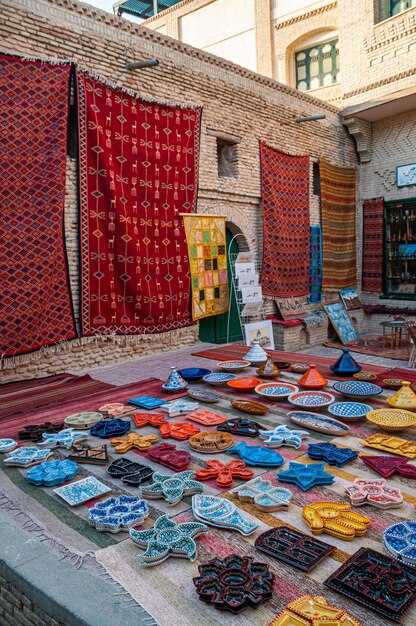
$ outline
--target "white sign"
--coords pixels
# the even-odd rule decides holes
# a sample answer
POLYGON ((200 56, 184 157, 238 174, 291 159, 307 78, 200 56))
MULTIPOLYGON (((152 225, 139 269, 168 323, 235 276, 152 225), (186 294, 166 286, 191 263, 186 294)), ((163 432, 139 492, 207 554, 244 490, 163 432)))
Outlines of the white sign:
POLYGON ((241 289, 242 296, 242 300, 243 304, 249 303, 262 302, 262 290, 260 286, 254 288, 250 287, 246 287, 241 289))
POLYGON ((238 278, 238 286, 239 290, 240 290, 246 287, 258 287, 259 285, 259 278, 258 274, 241 274, 238 278))
POLYGON ((239 277, 242 275, 250 274, 254 274, 255 272, 255 264, 253 263, 236 263, 235 266, 235 272, 237 277, 239 277))

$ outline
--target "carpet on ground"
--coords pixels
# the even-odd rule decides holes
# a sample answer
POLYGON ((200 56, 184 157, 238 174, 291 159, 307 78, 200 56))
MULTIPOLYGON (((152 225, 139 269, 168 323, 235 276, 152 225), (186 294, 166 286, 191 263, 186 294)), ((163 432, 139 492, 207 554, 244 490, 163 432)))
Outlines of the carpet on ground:
MULTIPOLYGON (((358 340, 350 342, 345 346, 340 343, 332 341, 324 342, 324 346, 341 349, 343 347, 348 347, 351 351, 371 355, 398 360, 408 361, 411 344, 400 345, 400 347, 391 349, 390 344, 390 340, 387 345, 381 338, 383 337, 369 336, 358 340)), ((368 370, 366 363, 365 369, 368 370)))
POLYGON ((126 335, 164 332, 192 325, 189 300, 190 292, 189 264, 184 229, 180 213, 192 212, 196 207, 201 109, 167 106, 137 98, 104 84, 86 73, 77 71, 79 114, 81 232, 82 331, 84 336, 105 334, 126 335))
POLYGON ((216 315, 227 312, 229 308, 229 295, 225 222, 225 217, 205 215, 183 215, 183 219, 186 236, 191 276, 192 318, 196 320, 209 316, 216 315))
POLYGON ((2 139, 0 146, 0 224, 2 260, 2 278, 0 284, 1 316, 0 323, 0 358, 20 355, 76 337, 64 243, 63 219, 66 171, 66 154, 70 64, 50 64, 46 62, 28 61, 12 56, 0 55, 0 132, 2 139))
POLYGON ((309 295, 309 274, 310 258, 309 251, 310 229, 309 206, 309 155, 292 155, 273 148, 260 141, 261 187, 263 210, 263 254, 261 282, 264 295, 282 298, 309 295))
POLYGON ((364 200, 363 205, 363 224, 362 228, 363 244, 362 290, 366 291, 380 293, 382 289, 383 255, 384 215, 384 197, 374 199, 364 200))
POLYGON ((322 231, 322 289, 327 290, 338 290, 356 286, 356 185, 354 168, 342 167, 321 159, 320 164, 321 196, 322 231))

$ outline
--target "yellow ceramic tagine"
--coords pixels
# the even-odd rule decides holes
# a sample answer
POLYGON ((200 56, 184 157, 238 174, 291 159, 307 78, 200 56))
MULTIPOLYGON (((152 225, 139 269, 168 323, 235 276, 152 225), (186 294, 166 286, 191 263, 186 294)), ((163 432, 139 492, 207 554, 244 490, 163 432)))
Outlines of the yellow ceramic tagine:
POLYGON ((361 623, 343 610, 329 604, 323 597, 306 595, 295 600, 288 604, 283 612, 268 625, 271 626, 323 626, 329 624, 333 626, 361 626, 361 623))
POLYGON ((280 371, 274 363, 270 357, 268 357, 267 361, 258 369, 256 370, 258 375, 263 378, 276 378, 279 374, 280 371))
POLYGON ((416 411, 416 395, 411 388, 411 383, 407 381, 402 381, 402 386, 392 397, 387 399, 389 405, 395 408, 408 410, 412 411, 416 411))

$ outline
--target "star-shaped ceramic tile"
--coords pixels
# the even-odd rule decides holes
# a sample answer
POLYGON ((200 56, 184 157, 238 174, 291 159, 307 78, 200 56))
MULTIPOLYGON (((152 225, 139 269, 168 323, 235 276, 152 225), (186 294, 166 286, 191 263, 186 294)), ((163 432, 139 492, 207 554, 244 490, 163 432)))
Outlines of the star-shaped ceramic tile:
POLYGON ((282 509, 288 508, 292 497, 292 491, 281 487, 275 486, 268 480, 263 479, 259 477, 250 484, 244 486, 234 493, 238 496, 239 500, 243 502, 248 502, 252 504, 258 509, 264 511, 276 511, 282 509))
POLYGON ((38 443, 39 448, 64 448, 69 449, 88 438, 88 433, 81 433, 72 428, 68 428, 58 433, 43 433, 42 435, 43 441, 38 443))
POLYGON ((334 481, 334 476, 324 470, 324 463, 304 464, 290 461, 289 464, 289 468, 277 474, 277 477, 279 481, 291 483, 295 484, 305 492, 315 486, 332 484, 334 481))
POLYGON ((47 460, 54 452, 50 449, 41 449, 37 447, 32 446, 28 447, 23 447, 12 450, 4 460, 4 464, 8 466, 15 466, 28 467, 39 464, 47 460))
POLYGON ((291 430, 285 425, 280 425, 271 430, 260 430, 259 435, 263 441, 265 446, 273 448, 284 446, 289 446, 298 449, 301 445, 302 439, 309 436, 308 431, 298 430, 291 430))
POLYGON ((164 499, 168 505, 175 505, 185 496, 193 495, 198 493, 202 493, 205 485, 193 479, 195 474, 192 470, 169 475, 165 475, 155 472, 153 476, 153 483, 145 486, 141 488, 141 493, 144 498, 151 499, 164 499))
POLYGON ((234 460, 227 463, 223 463, 214 459, 206 461, 206 469, 198 469, 196 473, 196 478, 200 480, 207 480, 216 478, 216 483, 221 487, 231 487, 234 478, 238 478, 242 480, 250 480, 254 475, 254 471, 246 467, 245 463, 240 460, 234 460))
POLYGON ((199 405, 197 402, 190 402, 179 399, 179 400, 165 404, 159 407, 159 410, 167 413, 169 417, 175 417, 188 414, 198 409, 199 405))
POLYGON ((177 524, 171 520, 169 515, 164 515, 156 520, 154 527, 149 529, 140 531, 134 530, 130 530, 130 537, 135 544, 147 550, 139 556, 139 564, 145 566, 151 566, 159 564, 171 556, 187 557, 190 561, 195 561, 197 554, 197 547, 194 539, 198 536, 208 531, 206 525, 198 522, 188 522, 177 524))
POLYGON ((343 448, 328 442, 322 442, 324 443, 310 444, 308 447, 308 456, 313 459, 322 460, 330 465, 334 465, 340 467, 350 462, 358 457, 358 451, 348 448, 343 448))
POLYGON ((159 440, 158 435, 152 435, 144 436, 139 433, 130 433, 125 437, 118 437, 110 439, 110 444, 114 447, 114 451, 119 454, 122 454, 134 448, 141 450, 147 450, 154 444, 159 440))

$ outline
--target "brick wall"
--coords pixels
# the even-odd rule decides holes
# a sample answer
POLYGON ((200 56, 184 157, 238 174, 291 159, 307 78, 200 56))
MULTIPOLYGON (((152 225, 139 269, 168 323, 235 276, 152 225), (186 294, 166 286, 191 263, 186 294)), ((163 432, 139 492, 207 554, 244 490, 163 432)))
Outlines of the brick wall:
MULTIPOLYGON (((261 224, 259 158, 258 139, 262 139, 279 148, 294 152, 309 152, 313 161, 322 156, 343 165, 355 165, 356 159, 353 142, 341 124, 336 108, 229 62, 94 8, 68 0, 0 0, 0 47, 2 51, 31 57, 70 59, 108 80, 125 86, 144 96, 164 101, 203 105, 198 212, 225 214, 232 229, 242 231, 250 249, 260 249, 261 224), (238 137, 238 179, 218 178, 216 136, 225 134, 238 137), (157 57, 161 63, 159 68, 132 72, 125 71, 126 60, 157 57), (326 120, 298 125, 291 121, 294 117, 325 113, 326 120)), ((46 353, 36 360, 18 364, 12 369, 5 370, 2 380, 41 376, 62 371, 73 371, 193 343, 197 336, 198 327, 194 326, 179 332, 122 340, 117 344, 105 337, 83 342, 71 342, 54 353, 46 353)), ((76 307, 78 303, 77 185, 74 160, 68 159, 68 169, 65 211, 66 232, 72 288, 76 307)), ((318 202, 311 194, 311 220, 317 222, 318 202)))
POLYGON ((61 623, 59 623, 34 605, 30 600, 15 587, 0 576, 0 624, 3 626, 65 626, 61 623))

